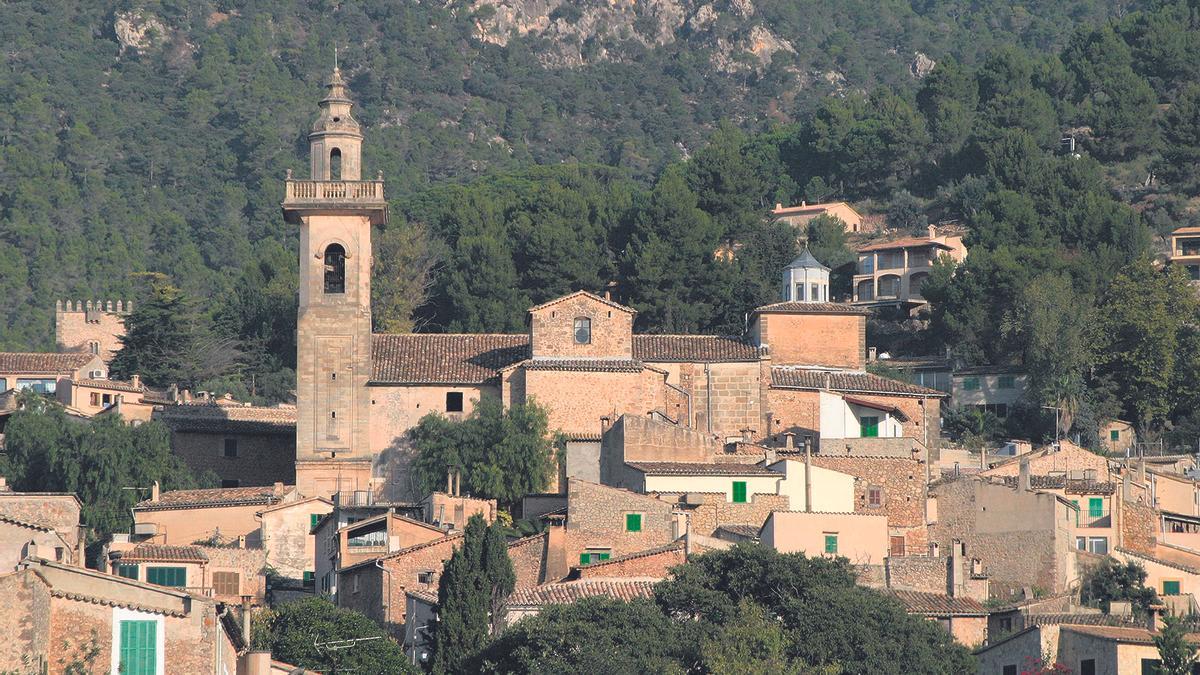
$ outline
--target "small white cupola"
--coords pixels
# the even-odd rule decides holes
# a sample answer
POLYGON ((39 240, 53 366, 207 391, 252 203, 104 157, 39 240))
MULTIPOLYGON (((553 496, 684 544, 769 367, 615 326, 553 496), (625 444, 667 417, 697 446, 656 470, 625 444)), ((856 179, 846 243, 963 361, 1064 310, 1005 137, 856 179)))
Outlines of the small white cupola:
POLYGON ((812 254, 806 246, 799 256, 786 267, 783 272, 782 300, 786 302, 828 302, 830 269, 819 262, 812 254))

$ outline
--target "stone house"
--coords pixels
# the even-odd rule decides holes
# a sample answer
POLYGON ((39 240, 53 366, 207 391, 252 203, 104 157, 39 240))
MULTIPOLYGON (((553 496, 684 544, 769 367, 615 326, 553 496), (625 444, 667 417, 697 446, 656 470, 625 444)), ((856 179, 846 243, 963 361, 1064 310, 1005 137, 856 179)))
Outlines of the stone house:
POLYGON ((921 287, 928 278, 935 262, 944 257, 956 262, 965 260, 967 253, 961 232, 939 233, 937 227, 930 225, 926 236, 908 237, 864 245, 857 249, 858 263, 853 280, 853 303, 860 305, 895 305, 910 311, 928 304, 921 294, 921 287))
POLYGON ((406 592, 419 590, 435 594, 444 564, 448 561, 463 539, 463 533, 456 533, 409 547, 381 557, 368 560, 338 569, 339 585, 336 600, 338 606, 353 609, 367 615, 395 635, 401 635, 407 607, 406 592))
POLYGON ((459 495, 451 492, 440 492, 434 491, 420 501, 424 522, 452 530, 464 529, 469 518, 479 514, 487 525, 495 521, 498 509, 496 500, 477 498, 459 495))
POLYGON ((0 391, 28 389, 41 394, 58 396, 61 388, 63 397, 69 396, 70 381, 107 378, 108 369, 100 356, 88 353, 30 353, 0 352, 0 391))
POLYGON ((227 398, 156 407, 152 416, 170 429, 172 450, 197 474, 210 470, 219 477, 223 487, 246 487, 270 485, 279 481, 294 485, 296 409, 290 406, 262 407, 245 405, 227 398))
POLYGON ((68 300, 55 302, 55 333, 56 351, 66 353, 80 353, 98 355, 104 363, 109 363, 122 346, 121 339, 125 334, 125 319, 133 309, 133 301, 74 301, 68 300))
POLYGON ((982 603, 972 598, 914 591, 889 591, 890 594, 903 604, 908 613, 938 624, 954 637, 956 641, 965 646, 972 647, 984 644, 987 638, 988 618, 988 611, 982 603))
POLYGON ((846 232, 853 233, 863 232, 863 217, 852 206, 845 202, 814 203, 812 204, 802 201, 799 205, 786 207, 781 204, 777 203, 771 213, 772 218, 777 221, 784 222, 802 231, 806 228, 809 221, 821 215, 827 215, 837 218, 844 223, 846 232))
POLYGON ((390 511, 381 515, 354 522, 338 529, 336 533, 338 545, 338 567, 348 567, 367 560, 371 560, 416 545, 442 538, 447 534, 441 528, 405 517, 390 511))
POLYGON ((43 493, 15 492, 7 484, 4 478, 0 476, 0 573, 12 572, 26 557, 37 557, 62 563, 83 566, 85 560, 83 547, 86 541, 86 529, 80 522, 81 505, 75 495, 70 493, 43 493))
POLYGON ((853 512, 861 514, 880 514, 887 517, 890 556, 925 555, 929 552, 930 533, 928 527, 933 518, 929 510, 929 495, 927 465, 925 461, 908 457, 880 456, 845 456, 817 453, 811 456, 812 466, 855 477, 853 512))
POLYGON ((228 542, 244 538, 249 547, 261 547, 261 524, 257 515, 265 507, 299 500, 295 488, 281 483, 259 487, 194 489, 160 492, 156 482, 149 498, 136 504, 133 509, 135 538, 141 541, 175 545, 190 545, 200 541, 217 540, 228 542))
POLYGON ((758 536, 763 545, 783 553, 802 553, 810 557, 826 556, 846 558, 856 565, 881 565, 889 555, 888 517, 880 514, 834 513, 795 511, 774 511, 767 518, 758 536))
POLYGON ((661 579, 655 578, 624 578, 620 579, 583 579, 559 582, 517 590, 510 596, 505 606, 504 626, 510 626, 522 618, 538 614, 546 606, 558 604, 571 604, 587 597, 608 597, 627 602, 637 598, 648 598, 653 596, 653 586, 661 579))
POLYGON ((249 596, 253 604, 262 605, 265 597, 265 578, 261 571, 266 561, 263 550, 233 547, 183 546, 140 544, 131 549, 110 553, 108 573, 118 576, 147 583, 179 589, 197 596, 209 597, 232 604, 240 604, 244 596, 249 596))
POLYGON ((312 530, 321 517, 333 510, 332 501, 318 497, 311 497, 303 499, 271 505, 256 513, 260 526, 260 540, 266 555, 266 563, 282 576, 290 579, 302 581, 306 587, 315 585, 316 542, 312 530))
POLYGON ((1075 552, 1076 521, 1079 508, 1062 496, 1032 489, 1026 474, 1012 487, 999 480, 965 476, 936 482, 930 489, 936 504, 936 515, 930 530, 930 539, 942 549, 960 541, 971 558, 979 559, 990 581, 992 596, 1006 599, 1028 589, 1054 594, 1064 591, 1078 576, 1075 552))
POLYGON ((0 597, 5 598, 6 611, 0 613, 0 669, 27 672, 63 673, 72 660, 78 659, 90 648, 97 650, 92 666, 105 672, 137 674, 176 673, 237 673, 237 651, 229 635, 222 628, 215 601, 179 590, 34 558, 26 560, 18 571, 0 577, 0 597))
POLYGON ((1130 452, 1137 442, 1135 431, 1131 422, 1117 419, 1113 419, 1101 425, 1098 434, 1102 445, 1111 455, 1124 455, 1130 452))
POLYGON ((147 389, 138 376, 134 375, 129 381, 90 378, 71 380, 58 389, 58 398, 65 405, 87 416, 115 413, 120 414, 127 423, 138 424, 151 420, 156 404, 155 397, 161 395, 147 389))

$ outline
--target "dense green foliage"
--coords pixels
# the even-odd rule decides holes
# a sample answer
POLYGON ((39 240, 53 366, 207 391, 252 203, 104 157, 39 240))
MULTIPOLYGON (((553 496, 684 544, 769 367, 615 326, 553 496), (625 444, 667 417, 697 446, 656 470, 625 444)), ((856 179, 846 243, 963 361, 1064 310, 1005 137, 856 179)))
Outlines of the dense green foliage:
POLYGON ((1144 611, 1158 599, 1154 589, 1145 586, 1147 574, 1144 568, 1136 563, 1118 563, 1109 558, 1105 558, 1096 566, 1086 572, 1081 588, 1081 600, 1086 604, 1097 606, 1107 612, 1111 601, 1130 601, 1138 611, 1144 611))
POLYGON ((856 584, 856 575, 846 559, 805 558, 802 554, 781 554, 763 546, 742 544, 730 550, 707 553, 675 569, 675 578, 655 586, 655 604, 645 601, 626 603, 595 599, 547 609, 537 616, 520 621, 493 641, 476 659, 481 672, 576 672, 602 669, 609 672, 728 673, 734 672, 837 673, 879 672, 963 673, 973 671, 973 657, 937 625, 906 614, 899 602, 856 584))
POLYGON ((336 607, 326 598, 314 597, 287 603, 255 614, 252 626, 252 643, 256 649, 269 649, 274 659, 296 666, 331 673, 377 673, 381 675, 394 675, 420 672, 412 666, 402 648, 367 616, 353 610, 336 607))
POLYGON ((1190 631, 1188 625, 1179 616, 1169 615, 1164 618, 1164 626, 1154 637, 1154 643, 1158 651, 1160 662, 1154 672, 1158 675, 1189 675, 1200 660, 1196 653, 1196 646, 1187 639, 1190 631))
POLYGON ((438 621, 431 627, 433 660, 432 671, 442 675, 467 672, 466 665, 470 657, 484 646, 490 636, 496 633, 505 602, 514 589, 516 578, 507 550, 507 542, 503 526, 498 523, 487 525, 477 513, 468 520, 461 546, 456 549, 445 565, 438 586, 438 621))
POLYGON ((502 505, 510 506, 527 494, 542 492, 547 487, 554 465, 554 444, 550 437, 546 410, 533 401, 504 408, 495 397, 485 397, 476 403, 473 412, 464 419, 450 419, 436 412, 427 415, 408 433, 417 454, 411 467, 421 488, 425 492, 443 489, 449 472, 459 472, 462 491, 483 498, 497 499, 502 505))
POLYGON ((106 415, 87 420, 69 417, 57 403, 31 394, 22 397, 23 408, 11 416, 5 428, 6 453, 0 471, 18 491, 73 492, 82 504, 82 519, 98 541, 115 532, 127 532, 132 524, 130 508, 148 496, 151 484, 158 480, 163 490, 212 486, 215 476, 195 477, 181 459, 171 452, 167 427, 156 421, 128 427, 118 415, 106 415))

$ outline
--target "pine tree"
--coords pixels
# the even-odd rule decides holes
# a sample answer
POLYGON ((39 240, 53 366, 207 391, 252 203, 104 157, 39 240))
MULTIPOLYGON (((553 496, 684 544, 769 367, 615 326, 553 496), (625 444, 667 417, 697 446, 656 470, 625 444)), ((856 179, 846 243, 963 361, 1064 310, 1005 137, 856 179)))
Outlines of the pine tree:
POLYGON ((485 525, 481 516, 475 515, 468 521, 462 543, 446 564, 439 581, 438 596, 438 619, 433 634, 433 672, 440 674, 464 672, 464 664, 487 644, 490 636, 496 632, 502 606, 515 586, 515 574, 507 552, 507 542, 498 524, 485 525))
POLYGON ((1160 663, 1154 672, 1164 675, 1188 675, 1193 672, 1193 667, 1200 661, 1196 654, 1196 646, 1187 641, 1187 628, 1178 616, 1170 615, 1164 618, 1164 627, 1154 638, 1155 645, 1158 650, 1160 663))

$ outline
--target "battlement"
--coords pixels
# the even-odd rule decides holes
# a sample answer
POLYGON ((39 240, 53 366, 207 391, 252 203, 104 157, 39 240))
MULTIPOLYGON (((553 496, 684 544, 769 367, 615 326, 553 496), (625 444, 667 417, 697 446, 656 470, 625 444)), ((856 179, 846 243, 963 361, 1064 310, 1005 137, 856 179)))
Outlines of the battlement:
POLYGON ((71 313, 104 313, 125 315, 133 311, 133 301, 115 300, 97 301, 89 300, 85 301, 61 300, 56 301, 55 309, 56 314, 71 313))

